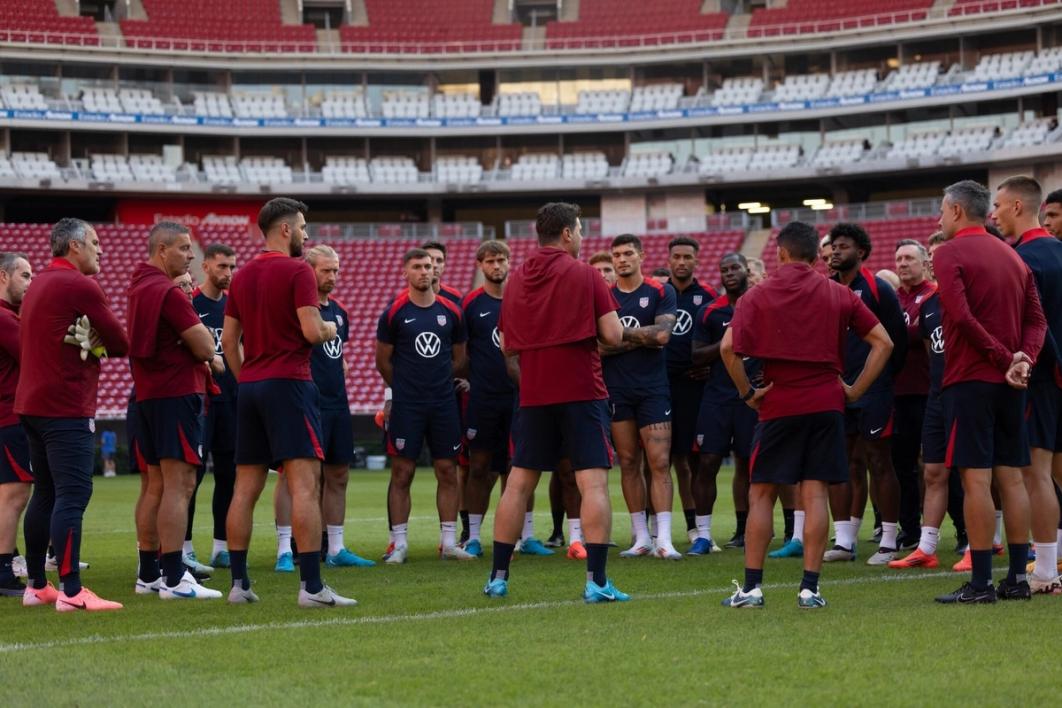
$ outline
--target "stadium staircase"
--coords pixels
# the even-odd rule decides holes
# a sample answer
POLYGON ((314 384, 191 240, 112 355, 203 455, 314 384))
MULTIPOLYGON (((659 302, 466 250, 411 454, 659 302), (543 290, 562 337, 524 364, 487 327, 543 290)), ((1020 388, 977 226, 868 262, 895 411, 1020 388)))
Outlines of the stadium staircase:
POLYGON ((748 258, 751 257, 763 257, 768 242, 771 238, 773 234, 772 229, 756 229, 749 232, 741 245, 740 253, 748 258))

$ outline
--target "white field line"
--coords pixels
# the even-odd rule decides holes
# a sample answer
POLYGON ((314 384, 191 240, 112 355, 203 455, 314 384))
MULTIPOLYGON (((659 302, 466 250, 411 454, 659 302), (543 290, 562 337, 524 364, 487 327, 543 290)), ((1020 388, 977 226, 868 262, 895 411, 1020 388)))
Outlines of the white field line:
MULTIPOLYGON (((208 627, 178 631, 114 635, 94 635, 80 638, 35 642, 0 644, 0 654, 37 650, 66 649, 70 647, 128 642, 194 638, 328 627, 389 624, 462 618, 517 612, 581 606, 583 602, 575 600, 509 604, 486 607, 446 610, 432 612, 359 617, 332 617, 324 619, 208 627)), ((827 592, 833 587, 879 583, 895 583, 948 577, 963 578, 967 576, 947 571, 848 578, 827 582, 824 587, 827 592)), ((639 594, 632 599, 637 602, 715 595, 722 596, 731 591, 732 586, 697 590, 639 594)), ((793 583, 763 585, 764 589, 793 589, 793 583)))

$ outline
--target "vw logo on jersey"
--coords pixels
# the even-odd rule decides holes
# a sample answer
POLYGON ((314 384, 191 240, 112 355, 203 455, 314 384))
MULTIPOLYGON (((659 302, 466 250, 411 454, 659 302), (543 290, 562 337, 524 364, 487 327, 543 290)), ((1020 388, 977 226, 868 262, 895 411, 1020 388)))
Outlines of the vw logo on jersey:
POLYGON ((447 322, 447 318, 446 315, 438 315, 437 317, 437 321, 440 326, 445 326, 447 322))
POLYGON ((323 343, 323 350, 328 357, 332 359, 338 359, 342 356, 343 350, 343 342, 337 335, 333 340, 323 343))
POLYGON ((904 312, 903 315, 905 323, 905 325, 910 326, 911 324, 910 320, 910 316, 908 312, 904 312))
POLYGON ((215 354, 223 354, 222 343, 221 336, 222 338, 222 328, 210 328, 212 333, 214 337, 215 345, 215 354))
POLYGON ((693 296, 692 300, 694 305, 698 306, 702 304, 703 298, 702 294, 697 294, 693 296))
POLYGON ((937 326, 931 334, 930 342, 932 351, 937 354, 940 354, 944 352, 944 340, 941 326, 937 326))
POLYGON ((494 327, 492 331, 492 341, 495 346, 500 350, 500 337, 499 332, 497 327, 494 327))
MULTIPOLYGON (((676 315, 676 321, 673 330, 673 334, 681 336, 690 332, 692 325, 692 317, 686 310, 678 309, 676 315)), ((695 296, 695 301, 700 296, 695 296)))
POLYGON ((639 321, 635 316, 628 315, 621 318, 620 321, 623 327, 626 328, 631 329, 640 327, 641 325, 639 321))
POLYGON ((433 358, 438 355, 441 349, 441 341, 438 335, 433 332, 422 332, 416 336, 414 343, 417 353, 424 358, 433 358))
POLYGON ((647 308, 649 304, 649 297, 641 297, 639 300, 639 304, 642 309, 647 308))

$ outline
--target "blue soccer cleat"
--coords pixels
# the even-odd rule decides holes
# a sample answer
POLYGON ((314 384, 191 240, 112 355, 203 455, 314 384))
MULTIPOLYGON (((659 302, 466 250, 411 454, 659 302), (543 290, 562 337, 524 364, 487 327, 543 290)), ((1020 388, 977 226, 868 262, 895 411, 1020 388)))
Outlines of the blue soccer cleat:
POLYGON ((767 557, 774 558, 802 558, 804 553, 803 544, 799 539, 791 539, 781 547, 769 553, 767 557))
POLYGON ((701 538, 697 538, 687 552, 687 555, 692 556, 701 556, 711 554, 713 545, 711 539, 701 538))
POLYGON ((529 538, 522 541, 518 547, 518 552, 524 555, 551 556, 555 552, 542 544, 542 542, 534 538, 529 538))
POLYGON ((591 580, 587 581, 584 591, 583 598, 586 603, 593 604, 611 602, 625 602, 631 599, 630 595, 624 593, 616 588, 609 578, 604 586, 599 586, 591 580))
POLYGON ((463 549, 469 554, 478 557, 483 557, 483 552, 480 540, 474 539, 466 542, 463 549))
POLYGON ((508 589, 507 580, 497 578, 488 581, 483 590, 483 594, 488 597, 497 598, 507 597, 508 589))
POLYGON ((224 550, 214 554, 211 560, 210 565, 216 568, 230 568, 230 556, 228 550, 224 550))
POLYGON ((326 565, 330 567, 372 567, 376 565, 374 561, 360 557, 344 547, 339 553, 332 555, 326 557, 326 565))
POLYGON ((747 608, 758 609, 764 607, 764 598, 762 590, 758 585, 749 592, 745 592, 740 584, 735 580, 733 583, 735 587, 735 592, 729 597, 722 601, 722 606, 736 609, 741 608, 747 608))
POLYGON ((278 556, 276 562, 274 572, 289 573, 295 572, 293 554, 289 551, 278 556))

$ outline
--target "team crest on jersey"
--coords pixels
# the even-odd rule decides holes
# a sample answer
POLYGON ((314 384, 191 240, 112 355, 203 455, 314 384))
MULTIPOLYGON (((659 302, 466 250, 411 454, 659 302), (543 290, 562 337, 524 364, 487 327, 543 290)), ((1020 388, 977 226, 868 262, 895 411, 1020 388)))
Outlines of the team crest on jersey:
POLYGON ((649 297, 641 297, 639 300, 639 304, 641 308, 647 308, 649 304, 649 297))
POLYGON ((342 327, 343 325, 343 319, 342 315, 337 314, 336 317, 336 321, 337 327, 342 327))
POLYGON ((697 444, 698 446, 702 446, 704 441, 704 435, 699 433, 696 437, 697 444))
POLYGON ((404 438, 395 438, 395 445, 396 449, 400 451, 404 449, 406 441, 404 438))
POLYGON ((924 297, 923 295, 916 296, 915 304, 919 304, 923 301, 924 297))
POLYGON ((693 296, 692 300, 694 305, 699 306, 701 305, 703 300, 703 296, 701 294, 697 294, 693 296))
POLYGON ((95 420, 93 419, 89 419, 88 423, 89 427, 89 431, 94 434, 96 430, 95 420))
POLYGON ((468 428, 466 432, 466 438, 470 441, 475 438, 477 433, 477 429, 472 428, 468 428))
POLYGON ((861 289, 857 289, 853 291, 856 296, 861 298, 862 296, 862 291, 861 289))
POLYGON ((437 317, 437 321, 440 326, 445 326, 447 322, 447 319, 445 315, 438 315, 437 317))

